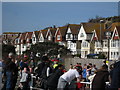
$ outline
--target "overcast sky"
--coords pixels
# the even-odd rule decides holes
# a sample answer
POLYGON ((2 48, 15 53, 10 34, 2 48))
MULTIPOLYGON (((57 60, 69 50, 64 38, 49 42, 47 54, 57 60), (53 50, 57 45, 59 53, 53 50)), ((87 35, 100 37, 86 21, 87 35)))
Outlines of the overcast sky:
MULTIPOLYGON (((97 15, 102 17, 106 17, 117 16, 118 14, 118 0, 114 0, 114 2, 113 3, 112 0, 105 0, 107 1, 111 1, 111 2, 87 2, 92 0, 86 0, 86 2, 73 2, 71 4, 70 0, 69 1, 70 2, 30 2, 30 1, 34 1, 32 0, 25 0, 29 2, 11 2, 7 2, 7 0, 3 0, 5 1, 2 4, 2 31, 5 32, 22 32, 29 31, 40 30, 47 27, 55 25, 58 26, 62 26, 68 23, 78 24, 82 22, 87 22, 90 18, 94 18, 97 15)), ((11 1, 17 1, 15 0, 8 0, 11 1)), ((41 1, 43 0, 39 0, 41 1)), ((55 1, 57 0, 53 0, 55 1)), ((100 0, 102 1, 104 0, 100 0)), ((74 0, 71 0, 72 1, 74 0)))

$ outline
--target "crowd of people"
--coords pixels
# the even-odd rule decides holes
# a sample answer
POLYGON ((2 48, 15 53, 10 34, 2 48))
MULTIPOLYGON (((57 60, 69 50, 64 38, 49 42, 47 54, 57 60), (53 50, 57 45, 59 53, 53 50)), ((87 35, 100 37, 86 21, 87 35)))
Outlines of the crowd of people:
POLYGON ((43 56, 38 64, 36 64, 34 59, 29 60, 25 59, 28 56, 24 56, 24 59, 21 59, 21 61, 19 63, 16 59, 15 61, 15 56, 13 53, 9 53, 8 58, 7 56, 6 60, 0 60, 0 78, 2 82, 1 81, 0 84, 0 89, 3 90, 15 90, 16 87, 19 90, 29 90, 32 83, 32 86, 40 88, 46 90, 67 90, 71 89, 80 90, 86 90, 84 89, 89 88, 92 90, 120 90, 120 57, 119 60, 115 64, 111 64, 110 67, 105 63, 104 62, 102 66, 101 64, 101 68, 97 68, 96 65, 91 63, 82 65, 81 63, 76 63, 76 65, 70 64, 70 66, 69 70, 65 70, 65 66, 57 61, 52 61, 45 55, 43 56), (90 85, 86 85, 85 83, 81 83, 83 82, 90 82, 90 85), (36 77, 32 80, 30 79, 34 78, 31 76, 35 76, 36 77), (106 85, 106 82, 108 82, 110 83, 106 85), (4 84, 2 86, 1 82, 2 83, 4 84))

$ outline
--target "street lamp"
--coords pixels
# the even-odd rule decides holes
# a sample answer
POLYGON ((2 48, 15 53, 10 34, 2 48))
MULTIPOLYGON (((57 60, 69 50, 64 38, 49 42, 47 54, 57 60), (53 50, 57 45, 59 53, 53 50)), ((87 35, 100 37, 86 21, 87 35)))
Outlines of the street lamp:
MULTIPOLYGON (((102 23, 104 20, 100 20, 100 48, 101 48, 101 50, 102 50, 102 42, 101 42, 102 38, 101 37, 102 37, 102 23)), ((102 51, 101 51, 102 52, 102 51)))
POLYGON ((109 58, 110 48, 110 43, 111 31, 106 31, 105 35, 106 33, 106 37, 108 41, 108 60, 109 62, 109 58))
POLYGON ((103 20, 100 20, 100 43, 101 41, 101 37, 102 31, 102 27, 101 22, 102 24, 103 20))

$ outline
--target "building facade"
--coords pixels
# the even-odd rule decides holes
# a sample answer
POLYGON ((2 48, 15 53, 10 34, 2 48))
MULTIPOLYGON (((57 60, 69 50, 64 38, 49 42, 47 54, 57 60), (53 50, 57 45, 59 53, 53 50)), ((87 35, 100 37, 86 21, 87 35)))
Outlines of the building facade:
MULTIPOLYGON (((11 44, 13 44, 15 45, 17 54, 19 55, 23 54, 23 52, 29 49, 30 49, 31 45, 34 44, 41 42, 53 42, 61 44, 59 45, 63 45, 66 47, 71 50, 71 54, 75 55, 77 54, 81 54, 81 58, 87 58, 87 55, 90 54, 97 54, 104 53, 107 58, 109 53, 109 59, 112 60, 116 60, 120 54, 120 22, 117 23, 113 23, 106 27, 106 23, 86 23, 74 24, 70 24, 60 27, 53 27, 47 28, 43 30, 36 31, 30 32, 21 33, 12 35, 13 37, 14 35, 17 36, 11 39, 13 40, 10 40, 15 42, 11 44), (109 40, 105 33, 109 31, 110 32, 110 35, 109 40)), ((4 39, 1 41, 5 44, 8 44, 7 41, 8 36, 7 36, 4 32, 2 38, 4 39)))

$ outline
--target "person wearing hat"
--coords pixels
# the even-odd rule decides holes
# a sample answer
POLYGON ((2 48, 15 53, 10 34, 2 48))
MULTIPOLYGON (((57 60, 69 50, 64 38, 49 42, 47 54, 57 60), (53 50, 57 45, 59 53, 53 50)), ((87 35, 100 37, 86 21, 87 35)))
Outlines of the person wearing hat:
POLYGON ((38 64, 36 72, 38 77, 40 77, 43 69, 45 65, 45 61, 46 62, 49 60, 47 56, 43 56, 41 61, 42 62, 38 64))
POLYGON ((37 77, 40 77, 42 82, 40 88, 44 89, 48 88, 46 86, 45 80, 46 82, 47 77, 49 76, 52 71, 50 66, 50 62, 49 58, 45 55, 44 57, 43 55, 40 65, 39 63, 36 71, 37 75, 37 77))

